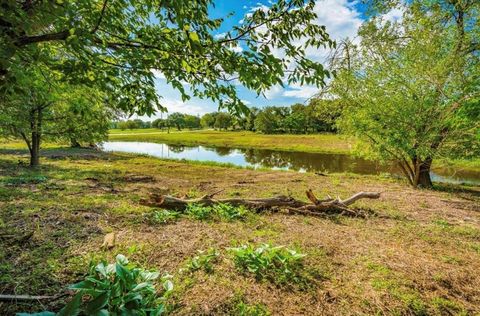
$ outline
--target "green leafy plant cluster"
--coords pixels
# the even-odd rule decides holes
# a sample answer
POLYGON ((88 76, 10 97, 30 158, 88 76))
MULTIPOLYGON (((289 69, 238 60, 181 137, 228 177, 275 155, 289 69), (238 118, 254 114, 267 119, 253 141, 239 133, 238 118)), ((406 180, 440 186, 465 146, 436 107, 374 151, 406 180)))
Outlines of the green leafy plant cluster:
POLYGON ((294 284, 304 283, 303 270, 303 259, 306 255, 298 252, 292 249, 281 246, 273 247, 267 243, 257 247, 247 244, 236 248, 229 249, 233 255, 233 259, 236 267, 243 272, 253 274, 257 280, 267 280, 277 285, 294 284))
POLYGON ((164 210, 157 210, 147 215, 147 221, 152 224, 166 224, 174 222, 180 217, 180 213, 174 211, 164 210))
POLYGON ((193 272, 203 269, 207 273, 213 273, 214 269, 213 265, 217 262, 220 255, 217 249, 211 248, 206 251, 199 251, 199 254, 195 256, 188 261, 187 266, 188 271, 193 272))
POLYGON ((195 219, 202 220, 213 220, 211 219, 220 220, 230 221, 239 220, 244 220, 248 216, 249 212, 245 207, 241 206, 233 206, 229 204, 216 204, 213 206, 205 206, 197 204, 189 204, 185 212, 187 215, 195 219))
POLYGON ((77 291, 77 293, 69 303, 56 314, 49 312, 44 312, 39 315, 57 315, 61 316, 80 315, 162 315, 165 308, 165 300, 167 296, 173 289, 173 285, 168 276, 162 278, 163 288, 160 296, 155 286, 155 282, 160 276, 159 272, 152 272, 138 268, 128 262, 128 258, 120 254, 116 258, 116 263, 110 264, 104 261, 97 264, 92 264, 88 275, 85 280, 71 286, 70 289, 77 291))

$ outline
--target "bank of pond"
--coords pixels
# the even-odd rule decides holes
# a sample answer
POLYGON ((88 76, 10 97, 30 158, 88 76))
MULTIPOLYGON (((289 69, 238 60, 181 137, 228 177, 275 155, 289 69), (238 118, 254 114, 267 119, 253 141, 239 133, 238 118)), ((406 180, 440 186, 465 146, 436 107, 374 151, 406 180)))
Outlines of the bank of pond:
MULTIPOLYGON (((384 173, 394 176, 401 177, 401 173, 395 166, 387 165, 346 154, 322 153, 312 153, 292 151, 281 151, 261 149, 248 149, 224 147, 189 146, 161 143, 126 141, 103 142, 101 148, 105 151, 121 152, 143 154, 165 159, 180 159, 209 162, 213 162, 257 169, 262 168, 267 168, 281 170, 293 170, 301 172, 314 172, 322 175, 330 173, 340 173, 345 172, 359 174, 373 174, 378 175, 384 173)), ((438 167, 431 170, 432 181, 462 184, 480 185, 480 172, 473 170, 448 167, 438 167)))

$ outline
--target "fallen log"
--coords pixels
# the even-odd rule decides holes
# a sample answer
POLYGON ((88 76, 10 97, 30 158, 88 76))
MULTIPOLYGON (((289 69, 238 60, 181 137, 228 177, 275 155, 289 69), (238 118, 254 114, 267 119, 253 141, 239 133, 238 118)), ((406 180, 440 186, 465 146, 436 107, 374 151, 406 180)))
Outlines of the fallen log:
POLYGON ((354 216, 364 216, 362 211, 350 209, 349 206, 361 199, 378 199, 381 193, 375 192, 359 192, 344 200, 338 198, 334 199, 330 197, 323 200, 318 200, 311 189, 305 192, 311 203, 295 199, 293 197, 281 196, 266 198, 252 198, 248 199, 240 198, 234 198, 214 199, 213 196, 218 192, 194 199, 187 199, 153 193, 150 195, 150 199, 145 199, 141 200, 141 204, 153 207, 160 207, 166 209, 180 211, 184 211, 189 204, 197 204, 207 206, 211 206, 217 204, 229 204, 235 206, 243 206, 247 208, 259 211, 268 210, 282 209, 294 214, 312 215, 339 214, 354 216))

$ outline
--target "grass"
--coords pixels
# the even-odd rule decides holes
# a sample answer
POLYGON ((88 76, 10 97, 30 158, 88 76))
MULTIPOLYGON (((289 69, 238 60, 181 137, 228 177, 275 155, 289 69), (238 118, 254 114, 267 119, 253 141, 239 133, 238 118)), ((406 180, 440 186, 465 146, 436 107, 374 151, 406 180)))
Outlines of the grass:
POLYGON ((154 128, 150 129, 118 130, 119 129, 110 130, 109 141, 128 141, 157 142, 175 145, 184 145, 188 146, 203 145, 218 147, 253 148, 288 151, 312 152, 325 153, 350 153, 351 143, 335 134, 295 135, 267 135, 245 131, 232 132, 228 131, 199 130, 189 131, 172 131, 168 133, 154 128))
MULTIPOLYGON (((392 178, 339 173, 326 176, 297 172, 240 169, 116 153, 110 154, 89 150, 49 149, 41 167, 35 170, 26 167, 27 155, 5 143, 0 158, 0 294, 56 295, 70 284, 83 280, 91 260, 113 262, 117 254, 123 254, 143 268, 173 275, 174 288, 167 300, 168 314, 175 315, 221 314, 232 315, 320 315, 383 314, 474 315, 480 312, 480 188, 473 186, 444 186, 434 190, 415 190, 392 178), (287 194, 304 200, 307 188, 312 188, 319 197, 328 195, 344 198, 358 191, 381 191, 381 199, 356 202, 355 206, 369 211, 372 215, 366 219, 341 216, 315 217, 287 214, 283 212, 265 212, 244 218, 234 209, 208 212, 209 220, 197 220, 193 214, 203 213, 196 210, 191 215, 145 206, 140 202, 152 192, 181 196, 199 197, 223 189, 217 197, 268 197, 287 194), (239 269, 229 248, 251 244, 254 252, 261 244, 282 245, 305 254, 297 272, 310 276, 300 289, 290 278, 279 287, 276 282, 283 279, 281 271, 257 282, 253 273, 239 269), (105 233, 117 233, 115 248, 107 250, 101 247, 105 233)), ((10 315, 20 311, 58 310, 67 299, 41 303, 0 302, 0 314, 10 315)))

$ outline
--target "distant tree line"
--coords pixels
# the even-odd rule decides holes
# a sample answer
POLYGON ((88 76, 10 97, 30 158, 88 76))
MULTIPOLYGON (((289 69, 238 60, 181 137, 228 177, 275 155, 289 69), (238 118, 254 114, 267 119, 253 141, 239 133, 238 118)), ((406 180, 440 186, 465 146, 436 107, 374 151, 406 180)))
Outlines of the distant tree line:
POLYGON ((237 117, 226 112, 213 112, 204 114, 202 117, 176 112, 169 115, 165 119, 159 118, 151 122, 146 122, 138 119, 112 123, 112 128, 129 129, 150 128, 183 130, 184 129, 193 129, 242 130, 254 131, 267 134, 279 134, 283 133, 298 134, 302 134, 322 132, 336 132, 336 121, 339 117, 342 109, 341 104, 338 100, 312 99, 307 105, 301 104, 295 104, 289 107, 271 106, 261 109, 254 107, 251 108, 248 114, 237 117))

